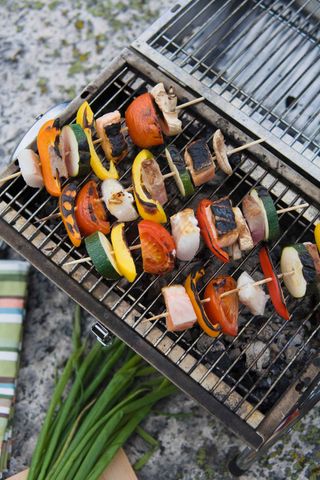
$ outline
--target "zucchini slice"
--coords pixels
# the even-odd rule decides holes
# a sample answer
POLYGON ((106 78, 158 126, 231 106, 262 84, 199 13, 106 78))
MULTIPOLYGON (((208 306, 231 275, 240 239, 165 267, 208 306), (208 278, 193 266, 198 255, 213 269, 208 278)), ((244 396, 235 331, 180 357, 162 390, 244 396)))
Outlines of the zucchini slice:
POLYGON ((116 280, 120 278, 121 276, 118 266, 114 257, 112 246, 110 242, 105 235, 100 232, 96 232, 85 238, 85 244, 87 252, 91 259, 95 267, 99 274, 108 279, 116 280))
POLYGON ((80 174, 83 175, 90 172, 90 150, 86 135, 81 126, 77 124, 71 124, 63 127, 60 136, 60 144, 59 146, 61 155, 66 165, 69 176, 75 177, 80 174))
POLYGON ((283 248, 281 255, 280 263, 281 273, 294 272, 292 275, 284 275, 283 280, 290 294, 295 298, 303 298, 307 292, 308 286, 313 284, 316 280, 316 268, 313 259, 304 243, 292 245, 283 248))
POLYGON ((119 270, 124 277, 131 283, 134 281, 137 275, 136 269, 132 255, 126 242, 124 231, 125 223, 119 223, 112 228, 111 235, 111 240, 114 252, 115 257, 119 270))
POLYGON ((265 225, 265 235, 264 240, 268 241, 272 241, 278 238, 280 234, 280 228, 279 224, 278 215, 273 201, 271 197, 266 188, 262 186, 258 186, 250 192, 250 195, 257 201, 261 208, 264 217, 265 225))
POLYGON ((180 192, 182 197, 190 196, 194 193, 194 189, 190 175, 188 171, 185 166, 185 163, 180 154, 178 149, 174 146, 171 146, 167 148, 166 147, 165 152, 166 156, 171 172, 175 173, 174 179, 180 192))

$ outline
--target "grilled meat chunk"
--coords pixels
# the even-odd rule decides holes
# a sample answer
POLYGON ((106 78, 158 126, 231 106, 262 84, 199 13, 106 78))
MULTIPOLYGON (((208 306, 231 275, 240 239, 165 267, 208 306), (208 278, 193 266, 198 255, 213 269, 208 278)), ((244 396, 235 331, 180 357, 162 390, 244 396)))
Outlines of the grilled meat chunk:
POLYGON ((234 213, 232 208, 232 204, 230 200, 226 196, 224 198, 214 201, 210 208, 212 216, 212 221, 217 233, 217 237, 220 247, 227 247, 231 245, 237 241, 238 237, 238 231, 234 213))
POLYGON ((180 285, 173 285, 163 288, 162 290, 168 314, 166 320, 166 324, 168 331, 181 331, 193 327, 197 320, 197 318, 193 306, 184 286, 180 285))
POLYGON ((154 200, 158 200, 161 205, 165 204, 168 200, 167 194, 163 177, 158 164, 154 158, 150 158, 143 161, 142 166, 142 175, 141 175, 144 186, 154 200))
POLYGON ((121 116, 119 111, 115 111, 106 114, 96 120, 96 128, 98 136, 102 139, 102 148, 105 154, 107 159, 116 163, 120 162, 127 155, 128 149, 124 136, 121 131, 121 116))
POLYGON ((186 164, 189 168, 192 179, 195 186, 199 186, 205 183, 214 178, 215 172, 215 165, 212 159, 210 151, 204 139, 200 139, 193 142, 186 148, 184 156, 186 164))

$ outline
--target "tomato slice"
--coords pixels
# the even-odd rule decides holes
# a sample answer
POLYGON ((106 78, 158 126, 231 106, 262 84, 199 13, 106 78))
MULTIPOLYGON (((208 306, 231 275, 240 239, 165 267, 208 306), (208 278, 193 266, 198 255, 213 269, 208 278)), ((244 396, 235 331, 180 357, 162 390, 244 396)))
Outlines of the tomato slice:
POLYGON ((259 252, 259 258, 261 266, 263 273, 266 278, 270 278, 273 280, 269 282, 268 281, 267 286, 271 300, 276 311, 280 316, 286 320, 290 320, 290 314, 287 309, 284 298, 283 291, 276 273, 275 273, 274 269, 268 248, 264 245, 259 252))
POLYGON ((222 298, 219 296, 225 292, 237 288, 236 280, 229 276, 221 276, 214 279, 205 287, 204 298, 210 298, 210 302, 205 303, 204 306, 206 312, 212 323, 219 323, 223 333, 232 336, 236 336, 238 332, 238 319, 239 301, 237 291, 231 294, 222 298))
POLYGON ((148 273, 161 275, 173 270, 175 264, 176 252, 176 246, 173 238, 163 226, 150 220, 143 220, 138 223, 138 227, 142 252, 143 266, 144 271, 148 273))
POLYGON ((207 246, 215 256, 225 263, 229 262, 229 255, 219 246, 218 241, 216 235, 215 229, 210 220, 207 213, 207 207, 210 207, 213 203, 213 201, 207 199, 203 199, 199 202, 196 214, 202 236, 204 241, 207 246))
POLYGON ((76 200, 76 221, 83 236, 88 236, 97 231, 99 231, 104 234, 108 234, 110 231, 110 224, 107 220, 107 213, 102 203, 99 198, 98 186, 94 180, 89 180, 82 188, 78 194, 76 200))

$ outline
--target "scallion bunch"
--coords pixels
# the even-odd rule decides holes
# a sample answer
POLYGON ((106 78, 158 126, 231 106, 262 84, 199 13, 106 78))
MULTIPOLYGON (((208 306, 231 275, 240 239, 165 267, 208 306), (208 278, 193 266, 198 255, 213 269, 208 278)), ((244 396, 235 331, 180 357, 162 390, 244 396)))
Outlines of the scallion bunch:
MULTIPOLYGON (((148 414, 157 401, 173 393, 176 389, 138 356, 131 351, 117 338, 108 348, 96 343, 87 354, 86 347, 80 340, 80 317, 78 308, 74 329, 73 341, 74 349, 56 385, 48 410, 32 459, 28 480, 98 480, 118 450, 137 429, 146 441, 154 448, 158 443, 138 426, 148 414)), ((139 468, 146 462, 149 456, 147 453, 138 463, 139 468)))

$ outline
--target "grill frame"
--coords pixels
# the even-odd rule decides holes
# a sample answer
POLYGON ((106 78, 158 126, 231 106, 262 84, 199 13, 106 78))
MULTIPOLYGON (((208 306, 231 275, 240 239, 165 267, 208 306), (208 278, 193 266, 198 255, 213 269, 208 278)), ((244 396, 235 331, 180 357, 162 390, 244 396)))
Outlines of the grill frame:
MULTIPOLYGON (((24 238, 10 225, 0 218, 1 234, 7 243, 28 259, 31 263, 100 321, 111 331, 119 337, 177 385, 210 412, 216 416, 254 449, 259 449, 265 441, 265 434, 260 433, 258 424, 263 418, 260 413, 257 423, 258 428, 251 426, 214 397, 180 368, 172 363, 129 326, 126 322, 120 321, 116 314, 107 310, 105 306, 96 299, 56 264, 44 255, 33 245, 24 238)), ((155 82, 163 81, 168 83, 168 77, 149 64, 138 54, 127 49, 113 63, 72 102, 60 119, 64 122, 73 117, 84 98, 89 102, 104 83, 125 65, 130 66, 155 82)), ((251 150, 260 162, 278 173, 299 188, 309 200, 319 208, 319 203, 314 200, 318 197, 319 191, 315 185, 296 172, 265 147, 257 146, 251 150)), ((216 123, 220 123, 223 130, 228 129, 228 135, 240 143, 252 140, 245 132, 223 118, 207 100, 204 104, 194 108, 208 122, 214 118, 216 123)), ((191 85, 186 89, 172 80, 179 98, 196 96, 191 85)), ((7 170, 11 173, 16 171, 17 167, 13 163, 7 170)), ((272 415, 272 409, 268 414, 272 415)))
MULTIPOLYGON (((160 69, 168 74, 178 78, 183 85, 192 85, 196 92, 207 99, 220 110, 221 114, 227 116, 239 126, 254 134, 258 137, 267 138, 269 144, 277 154, 282 159, 320 187, 320 166, 313 163, 317 156, 311 161, 300 153, 294 148, 283 141, 271 131, 264 127, 239 108, 222 96, 207 86, 194 75, 189 73, 174 61, 169 59, 162 53, 150 45, 156 35, 160 37, 160 32, 165 29, 175 21, 181 17, 187 9, 193 7, 193 5, 201 2, 203 0, 182 0, 162 16, 145 31, 132 45, 135 49, 155 64, 160 69)), ((302 3, 302 1, 291 0, 290 5, 293 11, 296 6, 302 3)), ((254 4, 263 2, 265 0, 254 0, 254 4)), ((210 4, 214 3, 218 0, 212 0, 204 4, 210 4)), ((311 0, 305 0, 313 6, 315 2, 311 0)), ((192 53, 188 52, 191 57, 193 53, 192 46, 189 47, 192 53)), ((257 102, 254 98, 250 98, 250 101, 257 102)), ((318 13, 320 16, 320 6, 318 5, 318 13)), ((274 115, 274 111, 270 111, 270 115, 274 115)), ((250 0, 243 0, 242 4, 250 0)), ((303 136, 303 131, 298 133, 303 136)), ((283 0, 273 0, 276 2, 283 0)), ((318 155, 320 150, 318 146, 318 155)))

